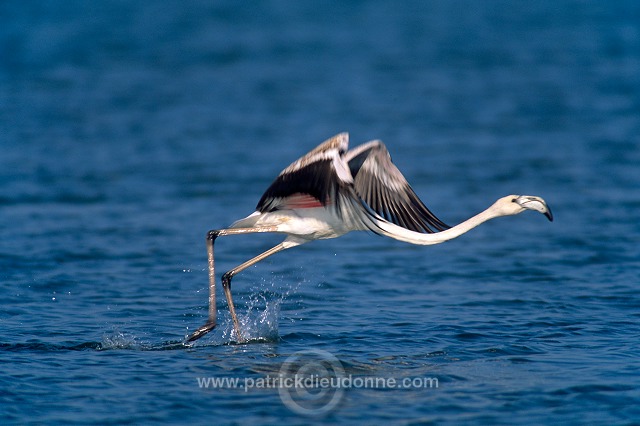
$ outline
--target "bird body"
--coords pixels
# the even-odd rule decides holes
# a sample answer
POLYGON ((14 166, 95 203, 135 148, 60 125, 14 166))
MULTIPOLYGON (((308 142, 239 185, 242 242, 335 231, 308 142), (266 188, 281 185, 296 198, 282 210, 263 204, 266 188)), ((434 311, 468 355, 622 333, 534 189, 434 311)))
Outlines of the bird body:
POLYGON ((324 207, 296 207, 289 209, 263 213, 256 212, 243 219, 235 222, 229 227, 230 229, 243 228, 276 227, 275 233, 287 234, 285 241, 297 245, 319 239, 326 239, 335 238, 356 229, 352 224, 337 220, 335 214, 324 207))
POLYGON ((529 209, 545 214, 549 220, 554 219, 543 198, 534 196, 512 195, 501 198, 484 211, 453 227, 449 226, 436 217, 418 197, 402 174, 392 162, 389 154, 382 141, 374 140, 348 151, 348 133, 341 133, 327 140, 283 170, 263 194, 252 214, 235 222, 228 228, 210 231, 207 235, 207 244, 209 267, 209 321, 188 337, 186 341, 194 341, 213 329, 216 323, 214 252, 214 242, 217 236, 265 232, 287 234, 283 242, 224 274, 222 281, 238 341, 242 338, 230 291, 231 278, 240 271, 279 251, 319 239, 335 238, 352 231, 369 231, 413 244, 428 245, 441 243, 457 237, 492 218, 517 214, 529 209))

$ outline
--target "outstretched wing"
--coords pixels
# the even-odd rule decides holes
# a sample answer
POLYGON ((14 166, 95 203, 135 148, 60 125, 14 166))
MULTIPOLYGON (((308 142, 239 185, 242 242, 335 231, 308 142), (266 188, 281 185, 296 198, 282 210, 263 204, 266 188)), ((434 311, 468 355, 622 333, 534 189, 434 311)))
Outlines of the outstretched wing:
POLYGON ((257 204, 256 210, 260 212, 267 212, 284 209, 322 207, 338 202, 339 187, 352 185, 353 179, 342 157, 348 147, 348 133, 341 133, 327 140, 283 170, 265 192, 257 204))
POLYGON ((374 211, 385 219, 397 225, 416 232, 429 233, 445 230, 451 228, 435 216, 418 197, 402 174, 392 162, 389 153, 381 141, 375 140, 359 146, 347 152, 344 158, 348 165, 354 180, 354 188, 359 197, 374 211))

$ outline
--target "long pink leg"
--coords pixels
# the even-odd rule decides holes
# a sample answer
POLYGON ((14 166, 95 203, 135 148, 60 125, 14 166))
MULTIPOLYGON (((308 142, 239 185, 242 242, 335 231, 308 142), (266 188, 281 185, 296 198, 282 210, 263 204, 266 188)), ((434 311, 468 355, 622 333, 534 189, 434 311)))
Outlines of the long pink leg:
MULTIPOLYGON (((190 335, 185 341, 192 342, 200 338, 215 328, 217 315, 216 298, 215 264, 214 257, 214 244, 217 236, 236 235, 241 234, 275 232, 276 227, 257 227, 255 228, 234 228, 208 231, 206 240, 208 257, 209 295, 209 310, 207 322, 190 335)), ((239 325, 232 300, 230 289, 230 282, 233 275, 269 256, 285 248, 281 243, 273 248, 240 265, 223 275, 223 287, 227 299, 234 324, 234 328, 239 340, 243 340, 239 329, 239 325)))

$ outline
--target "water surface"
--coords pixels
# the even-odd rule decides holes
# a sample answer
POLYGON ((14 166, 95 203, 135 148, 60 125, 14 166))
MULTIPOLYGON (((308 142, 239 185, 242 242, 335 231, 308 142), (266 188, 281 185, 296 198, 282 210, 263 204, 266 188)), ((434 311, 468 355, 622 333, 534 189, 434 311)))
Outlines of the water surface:
MULTIPOLYGON (((0 294, 3 300, 0 310, 0 417, 4 423, 325 423, 628 424, 640 418, 639 312, 640 58, 639 9, 635 2, 407 2, 392 5, 384 2, 269 2, 243 7, 231 2, 103 2, 99 5, 73 1, 47 6, 33 1, 0 5, 0 294), (207 318, 207 279, 204 234, 250 213, 276 173, 324 139, 347 130, 354 145, 377 137, 385 141, 396 163, 425 202, 444 221, 455 224, 489 206, 498 197, 512 193, 542 195, 553 208, 555 222, 533 213, 492 221, 445 245, 417 247, 363 233, 299 247, 279 254, 237 276, 233 288, 244 329, 253 339, 250 344, 233 345, 226 303, 219 297, 221 327, 189 348, 181 340, 207 318), (283 403, 278 389, 202 389, 197 378, 225 377, 248 381, 278 375, 290 357, 309 349, 325 351, 337 358, 345 373, 356 377, 437 378, 438 388, 346 389, 336 407, 320 416, 305 418, 283 403)), ((219 274, 281 241, 277 235, 220 238, 216 247, 219 274)))

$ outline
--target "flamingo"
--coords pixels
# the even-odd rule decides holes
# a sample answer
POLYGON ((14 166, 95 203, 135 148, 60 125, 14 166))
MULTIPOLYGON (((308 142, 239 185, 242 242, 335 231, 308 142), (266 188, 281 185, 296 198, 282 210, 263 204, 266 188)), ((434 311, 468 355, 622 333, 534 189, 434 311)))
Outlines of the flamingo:
POLYGON ((528 209, 544 214, 552 222, 553 217, 550 209, 541 197, 526 195, 510 195, 499 199, 484 211, 451 228, 435 216, 418 197, 402 174, 392 162, 389 152, 380 140, 373 140, 348 151, 349 135, 345 132, 330 138, 284 169, 267 189, 258 202, 255 212, 235 222, 228 228, 208 231, 206 239, 208 257, 209 301, 208 321, 187 337, 186 342, 194 342, 216 327, 216 285, 214 261, 214 244, 217 237, 253 233, 281 233, 287 236, 282 242, 225 273, 221 279, 237 340, 244 342, 231 294, 231 280, 239 272, 276 253, 314 240, 335 238, 352 231, 369 231, 412 244, 425 245, 438 244, 455 238, 493 218, 518 214, 528 209))

